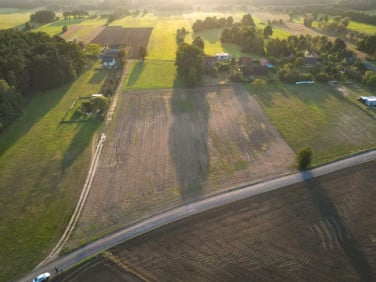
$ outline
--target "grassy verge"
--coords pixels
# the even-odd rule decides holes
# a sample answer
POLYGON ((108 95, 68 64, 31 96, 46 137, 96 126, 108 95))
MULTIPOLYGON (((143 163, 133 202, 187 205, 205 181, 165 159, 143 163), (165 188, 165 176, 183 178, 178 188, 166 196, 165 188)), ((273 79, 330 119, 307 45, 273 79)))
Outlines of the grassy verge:
POLYGON ((77 97, 86 94, 97 93, 102 83, 90 83, 97 70, 91 69, 80 76, 73 84, 44 93, 32 100, 18 120, 0 136, 0 192, 2 196, 0 200, 0 243, 1 247, 0 266, 0 281, 13 280, 31 269, 47 255, 63 232, 73 210, 85 179, 90 159, 91 139, 102 123, 99 119, 93 119, 84 123, 60 124, 60 120, 77 97))
POLYGON ((176 68, 173 62, 164 62, 152 61, 148 62, 146 61, 144 62, 139 62, 133 63, 130 69, 128 77, 125 82, 124 89, 146 89, 169 88, 182 87, 183 83, 176 80, 176 68))
POLYGON ((350 154, 375 147, 376 129, 376 124, 372 118, 348 100, 335 90, 329 88, 324 84, 298 86, 294 85, 280 83, 280 84, 269 85, 262 89, 251 89, 250 92, 255 95, 264 108, 271 120, 287 141, 292 148, 296 151, 300 148, 307 146, 311 147, 313 151, 313 165, 319 165, 350 154))

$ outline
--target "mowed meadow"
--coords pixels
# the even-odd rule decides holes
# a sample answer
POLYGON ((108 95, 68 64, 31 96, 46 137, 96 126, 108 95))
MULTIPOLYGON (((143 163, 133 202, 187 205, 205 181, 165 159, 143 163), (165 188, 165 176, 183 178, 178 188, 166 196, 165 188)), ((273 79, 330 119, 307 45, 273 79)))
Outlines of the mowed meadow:
POLYGON ((375 120, 366 110, 359 107, 341 92, 331 88, 326 84, 304 85, 300 85, 281 83, 267 85, 264 89, 258 89, 250 88, 250 93, 257 98, 276 127, 287 141, 294 151, 298 151, 300 148, 308 146, 313 150, 313 165, 319 165, 365 150, 375 148, 376 128, 375 120))
POLYGON ((70 218, 85 180, 90 161, 92 139, 103 121, 96 119, 92 119, 84 123, 74 123, 60 124, 61 120, 75 99, 79 96, 88 96, 99 91, 106 76, 105 70, 97 70, 93 68, 86 71, 73 83, 64 87, 42 93, 27 104, 22 115, 0 137, 0 236, 1 253, 0 258, 0 281, 14 280, 24 273, 31 270, 39 262, 43 260, 62 234, 70 218))

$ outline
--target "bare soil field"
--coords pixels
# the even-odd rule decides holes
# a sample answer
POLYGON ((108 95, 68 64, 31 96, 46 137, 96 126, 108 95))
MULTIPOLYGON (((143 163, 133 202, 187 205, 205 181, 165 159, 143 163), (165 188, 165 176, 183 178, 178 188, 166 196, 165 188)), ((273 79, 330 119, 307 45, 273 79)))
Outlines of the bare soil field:
POLYGON ((103 265, 112 265, 118 272, 113 271, 107 279, 113 281, 129 281, 125 279, 116 280, 123 275, 131 273, 146 281, 348 281, 375 281, 376 259, 376 214, 374 180, 376 160, 361 165, 248 199, 200 214, 159 229, 129 241, 107 252, 102 260, 97 261, 97 267, 89 267, 88 271, 81 268, 77 275, 66 273, 56 281, 101 281, 96 278, 103 265))
POLYGON ((68 30, 64 33, 60 35, 62 38, 68 41, 73 41, 71 40, 77 39, 82 42, 87 43, 91 42, 104 28, 103 26, 99 26, 95 27, 89 29, 87 26, 78 24, 70 26, 68 30))
POLYGON ((102 46, 119 45, 126 45, 132 47, 129 58, 137 58, 138 52, 140 47, 147 49, 147 47, 151 33, 153 29, 152 27, 148 28, 143 27, 141 28, 124 28, 120 26, 108 26, 103 29, 91 42, 96 43, 102 46))
POLYGON ((80 220, 70 243, 71 247, 119 228, 133 221, 212 193, 288 173, 293 171, 294 153, 272 125, 259 104, 241 85, 194 88, 189 90, 181 89, 143 90, 126 92, 119 102, 111 133, 107 137, 94 181, 80 220))

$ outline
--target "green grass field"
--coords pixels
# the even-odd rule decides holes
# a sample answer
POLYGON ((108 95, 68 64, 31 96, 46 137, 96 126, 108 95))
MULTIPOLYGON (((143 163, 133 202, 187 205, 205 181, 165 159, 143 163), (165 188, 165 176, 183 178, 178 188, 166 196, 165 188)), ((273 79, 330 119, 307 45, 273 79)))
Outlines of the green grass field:
POLYGON ((82 123, 59 124, 61 120, 75 99, 80 96, 98 92, 104 80, 92 80, 98 71, 91 69, 81 75, 73 84, 54 90, 46 92, 32 99, 18 120, 0 136, 0 223, 0 244, 1 248, 0 265, 0 281, 14 280, 25 272, 29 271, 46 256, 62 234, 72 213, 86 177, 91 155, 91 141, 95 133, 101 125, 102 121, 95 119, 82 123))
POLYGON ((372 25, 370 25, 353 21, 351 21, 348 27, 349 29, 363 33, 372 34, 372 35, 376 33, 376 26, 372 25))
POLYGON ((375 139, 376 137, 376 125, 375 120, 335 90, 328 88, 326 84, 306 85, 295 86, 297 85, 277 83, 279 84, 269 85, 262 89, 254 89, 250 88, 250 92, 255 95, 264 108, 266 112, 273 122, 292 148, 296 151, 300 148, 307 146, 311 147, 313 151, 313 165, 319 165, 356 152, 376 147, 375 139))
POLYGON ((370 114, 376 121, 376 108, 374 107, 370 107, 362 103, 357 100, 360 96, 374 96, 374 92, 367 88, 363 86, 352 84, 348 84, 350 85, 344 85, 339 87, 340 89, 340 93, 347 99, 355 105, 362 109, 366 112, 370 114))
POLYGON ((32 10, 14 9, 6 8, 0 8, 0 29, 2 29, 13 28, 21 25, 30 20, 30 15, 36 11, 32 10))
POLYGON ((150 38, 148 48, 148 54, 147 59, 174 60, 177 46, 176 41, 176 31, 183 27, 189 31, 189 32, 184 41, 190 44, 196 36, 203 36, 205 43, 205 53, 209 55, 214 55, 219 52, 228 52, 236 56, 240 56, 244 55, 236 44, 220 43, 220 37, 221 29, 211 29, 196 33, 193 33, 191 28, 193 23, 198 19, 202 20, 209 16, 225 17, 232 16, 235 21, 239 21, 244 13, 215 13, 195 12, 182 15, 175 15, 177 14, 157 16, 153 14, 148 14, 142 17, 126 17, 113 22, 111 25, 120 25, 124 27, 153 27, 153 31, 150 38))
POLYGON ((173 62, 144 61, 143 63, 133 63, 129 72, 129 75, 124 85, 124 89, 146 89, 169 88, 180 87, 184 85, 175 79, 176 72, 176 68, 173 62))
POLYGON ((61 33, 62 31, 63 26, 67 25, 69 29, 70 24, 71 25, 74 25, 82 23, 85 20, 83 19, 72 19, 64 20, 65 19, 57 21, 48 24, 42 25, 32 30, 35 31, 42 31, 47 33, 51 36, 56 35, 61 33))

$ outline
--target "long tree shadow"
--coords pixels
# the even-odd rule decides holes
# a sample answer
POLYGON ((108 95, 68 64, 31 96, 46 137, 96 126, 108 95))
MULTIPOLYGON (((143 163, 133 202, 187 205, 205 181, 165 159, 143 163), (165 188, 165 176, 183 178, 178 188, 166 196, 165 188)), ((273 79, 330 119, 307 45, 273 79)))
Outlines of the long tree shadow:
POLYGON ((193 88, 195 89, 174 89, 170 102, 171 108, 171 112, 173 116, 173 123, 170 129, 169 136, 169 143, 170 153, 175 169, 181 198, 185 201, 192 200, 201 196, 204 183, 208 177, 208 130, 209 108, 207 97, 207 93, 204 89, 193 88))
POLYGON ((340 238, 339 243, 344 253, 348 258, 355 271, 356 271, 362 281, 375 281, 376 277, 374 271, 360 245, 340 215, 335 205, 325 189, 317 178, 314 178, 310 172, 302 172, 303 176, 305 180, 304 185, 309 192, 311 196, 313 204, 317 207, 323 218, 329 221, 334 220, 338 226, 335 231, 337 238, 340 238))
POLYGON ((132 71, 129 76, 128 83, 127 81, 126 87, 132 87, 138 80, 142 73, 144 69, 144 63, 142 62, 138 62, 134 67, 132 71))
POLYGON ((65 123, 60 126, 77 126, 79 127, 76 133, 69 146, 66 150, 61 161, 61 170, 63 174, 66 169, 71 166, 80 154, 91 144, 92 138, 98 127, 104 122, 98 118, 92 118, 94 119, 81 123, 65 123))
POLYGON ((22 109, 22 113, 18 119, 14 121, 12 125, 0 134, 0 156, 11 146, 15 144, 19 138, 23 136, 49 112, 62 99, 71 86, 71 84, 68 84, 63 87, 47 91, 41 94, 34 94, 34 95, 26 106, 22 109))

